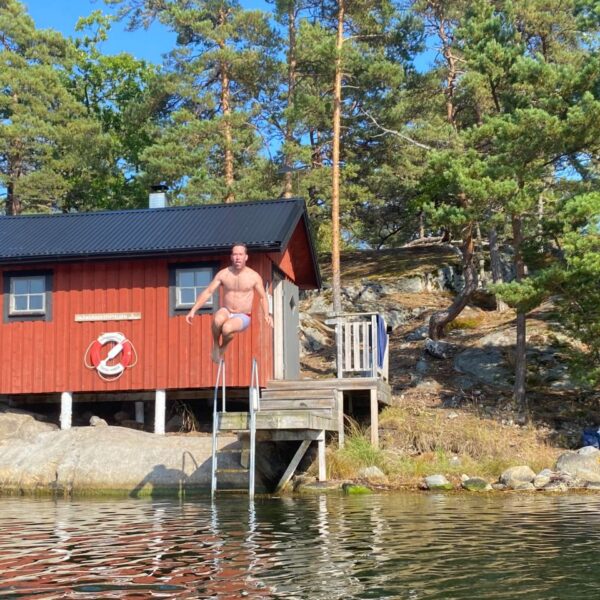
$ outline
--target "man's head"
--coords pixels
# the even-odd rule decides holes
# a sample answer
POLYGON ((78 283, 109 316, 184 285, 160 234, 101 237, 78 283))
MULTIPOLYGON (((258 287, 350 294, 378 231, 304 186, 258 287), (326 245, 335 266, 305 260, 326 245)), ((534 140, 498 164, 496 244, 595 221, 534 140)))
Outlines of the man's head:
POLYGON ((243 269, 248 259, 247 248, 245 244, 240 242, 238 244, 237 242, 232 246, 231 253, 231 262, 234 269, 239 270, 243 269))

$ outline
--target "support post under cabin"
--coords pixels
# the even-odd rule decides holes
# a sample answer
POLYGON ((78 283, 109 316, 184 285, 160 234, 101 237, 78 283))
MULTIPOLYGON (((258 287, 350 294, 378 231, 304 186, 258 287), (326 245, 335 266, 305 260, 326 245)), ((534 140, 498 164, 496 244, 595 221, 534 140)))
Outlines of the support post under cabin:
POLYGON ((71 428, 72 422, 72 392, 61 392, 61 403, 60 422, 60 426, 61 430, 67 430, 71 428))
POLYGON ((344 397, 343 390, 337 389, 334 390, 334 394, 336 402, 336 407, 338 426, 338 447, 343 449, 345 441, 344 420, 344 397))
POLYGON ((144 402, 142 401, 136 401, 135 404, 135 420, 136 422, 141 424, 142 426, 145 422, 144 413, 144 402))
POLYGON ((166 390, 155 390, 155 416, 154 433, 160 435, 164 435, 165 431, 166 398, 166 390))
POLYGON ((326 481, 326 456, 325 451, 326 447, 325 440, 325 429, 320 434, 318 441, 318 481, 326 481))
POLYGON ((371 443, 374 447, 379 448, 378 416, 378 399, 377 388, 375 387, 370 389, 370 403, 371 425, 371 443))

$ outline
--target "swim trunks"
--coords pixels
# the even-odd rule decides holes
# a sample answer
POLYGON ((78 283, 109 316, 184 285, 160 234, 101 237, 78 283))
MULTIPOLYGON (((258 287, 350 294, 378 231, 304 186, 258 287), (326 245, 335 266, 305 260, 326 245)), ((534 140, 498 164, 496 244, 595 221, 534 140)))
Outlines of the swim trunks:
POLYGON ((251 320, 251 315, 246 313, 234 313, 225 307, 224 308, 228 311, 230 319, 235 318, 239 318, 242 322, 242 327, 239 331, 243 331, 249 327, 251 320))

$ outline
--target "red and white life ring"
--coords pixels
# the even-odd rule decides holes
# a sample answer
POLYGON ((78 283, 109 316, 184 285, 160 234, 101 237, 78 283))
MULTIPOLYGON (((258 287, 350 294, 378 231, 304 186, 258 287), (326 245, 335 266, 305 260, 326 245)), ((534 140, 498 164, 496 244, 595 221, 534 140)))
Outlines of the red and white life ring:
POLYGON ((96 369, 99 374, 110 377, 120 376, 131 363, 134 351, 131 343, 121 332, 108 332, 100 335, 90 346, 89 350, 90 368, 96 369), (115 344, 108 352, 105 358, 101 358, 101 351, 103 346, 111 341, 115 344), (121 353, 119 361, 108 365, 108 363, 117 357, 121 353))

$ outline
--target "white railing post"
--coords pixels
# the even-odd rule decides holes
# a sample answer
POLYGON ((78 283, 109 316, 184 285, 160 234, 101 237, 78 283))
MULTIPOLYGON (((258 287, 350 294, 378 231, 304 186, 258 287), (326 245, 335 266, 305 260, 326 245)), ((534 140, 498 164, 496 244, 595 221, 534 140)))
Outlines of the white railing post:
POLYGON ((371 315, 371 331, 372 349, 371 347, 372 355, 371 374, 373 378, 377 378, 378 362, 378 334, 377 319, 377 315, 371 315))
POLYGON ((344 364, 343 366, 344 354, 343 341, 344 337, 343 332, 343 321, 339 316, 336 320, 335 331, 336 331, 337 359, 337 378, 339 379, 343 378, 344 364))

